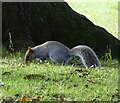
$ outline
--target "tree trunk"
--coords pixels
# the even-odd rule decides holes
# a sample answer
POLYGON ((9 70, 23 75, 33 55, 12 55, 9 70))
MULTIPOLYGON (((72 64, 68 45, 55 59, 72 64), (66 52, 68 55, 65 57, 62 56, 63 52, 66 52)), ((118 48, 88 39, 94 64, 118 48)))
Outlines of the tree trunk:
POLYGON ((113 57, 118 58, 120 57, 119 53, 120 51, 120 41, 113 36, 103 28, 95 25, 83 15, 79 14, 70 8, 70 7, 67 3, 63 2, 44 2, 37 3, 39 2, 33 3, 34 2, 24 3, 19 3, 21 2, 13 3, 11 2, 7 3, 3 2, 5 3, 2 3, 3 17, 3 30, 2 34, 3 44, 8 44, 9 38, 8 33, 10 32, 12 36, 12 39, 14 47, 17 50, 26 49, 28 45, 29 46, 37 45, 49 40, 53 40, 58 41, 62 43, 71 48, 75 46, 84 44, 89 46, 100 56, 104 56, 106 52, 110 49, 111 49, 113 57))

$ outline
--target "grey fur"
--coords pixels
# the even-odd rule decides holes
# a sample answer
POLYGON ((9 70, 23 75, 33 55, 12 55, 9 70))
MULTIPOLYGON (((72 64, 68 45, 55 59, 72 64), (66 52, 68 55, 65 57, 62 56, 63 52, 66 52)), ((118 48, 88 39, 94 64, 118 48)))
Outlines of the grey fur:
MULTIPOLYGON (((68 53, 70 53, 70 49, 64 45, 58 42, 54 41, 50 41, 46 42, 42 44, 32 48, 33 52, 31 55, 30 59, 37 59, 35 58, 39 59, 38 58, 42 60, 50 59, 56 63, 67 63, 68 61, 71 57, 72 56, 68 53)), ((26 58, 28 53, 26 52, 25 58, 26 58)))
POLYGON ((50 59, 56 63, 60 63, 67 64, 72 57, 73 56, 78 56, 80 57, 82 62, 86 68, 98 67, 102 67, 101 66, 100 62, 97 56, 93 50, 89 47, 84 45, 80 45, 75 47, 70 50, 67 46, 63 45, 63 44, 56 41, 50 41, 46 42, 40 45, 36 46, 32 48, 31 48, 33 52, 34 53, 29 54, 29 51, 26 52, 25 57, 26 62, 29 58, 29 60, 36 59, 44 60, 49 59, 50 59))
POLYGON ((97 56, 93 50, 89 47, 84 45, 78 45, 80 46, 73 47, 71 50, 71 55, 78 56, 80 57, 82 62, 86 68, 99 67, 101 67, 101 64, 97 56))

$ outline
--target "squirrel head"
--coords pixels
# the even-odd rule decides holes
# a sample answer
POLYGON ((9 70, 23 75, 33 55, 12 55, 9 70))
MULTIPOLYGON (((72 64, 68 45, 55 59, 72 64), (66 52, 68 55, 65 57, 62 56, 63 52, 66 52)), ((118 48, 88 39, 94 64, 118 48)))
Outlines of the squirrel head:
POLYGON ((31 60, 32 52, 33 54, 33 49, 30 47, 28 47, 28 49, 25 55, 25 60, 26 62, 30 60, 31 60))
POLYGON ((29 53, 33 53, 33 51, 31 47, 28 47, 28 49, 29 53))

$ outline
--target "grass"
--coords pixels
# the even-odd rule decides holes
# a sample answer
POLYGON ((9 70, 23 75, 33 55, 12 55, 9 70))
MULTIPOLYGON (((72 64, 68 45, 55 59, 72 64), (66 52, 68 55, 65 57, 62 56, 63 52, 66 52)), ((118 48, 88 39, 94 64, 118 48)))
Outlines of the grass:
POLYGON ((79 13, 84 15, 96 25, 98 25, 105 28, 105 29, 117 38, 118 38, 118 0, 111 1, 107 0, 102 1, 100 0, 95 0, 91 1, 87 0, 74 0, 76 1, 70 0, 65 0, 71 7, 72 8, 79 13))
POLYGON ((8 54, 2 58, 2 77, 4 84, 2 88, 2 99, 9 100, 7 99, 25 101, 34 100, 49 101, 53 100, 54 101, 116 101, 117 99, 118 85, 118 64, 116 60, 111 60, 105 61, 101 60, 102 64, 103 65, 101 69, 96 68, 94 69, 87 69, 85 68, 81 65, 60 65, 47 61, 43 63, 36 62, 34 61, 31 63, 25 64, 23 58, 24 57, 23 53, 19 52, 15 53, 17 54, 8 54))
MULTIPOLYGON (((61 65, 55 64, 50 61, 47 61, 43 63, 36 62, 34 61, 30 63, 26 64, 24 62, 24 52, 18 52, 14 54, 12 54, 3 49, 3 57, 1 61, 2 63, 1 67, 2 73, 2 77, 1 77, 4 83, 4 85, 2 88, 2 92, 1 99, 5 101, 38 101, 38 100, 43 101, 52 101, 50 100, 57 101, 117 101, 119 97, 118 90, 118 64, 117 60, 113 60, 110 54, 106 54, 106 56, 107 60, 101 60, 102 68, 100 69, 96 68, 92 69, 87 69, 85 68, 81 65, 61 65)), ((79 3, 79 0, 76 2, 71 2, 71 0, 66 0, 72 8, 81 14, 85 15, 87 18, 94 22, 94 24, 104 27, 106 29, 116 37, 118 38, 118 13, 117 15, 118 9, 118 5, 117 0, 116 1, 108 2, 108 0, 106 0, 103 2, 90 2, 86 2, 82 0, 79 3)))

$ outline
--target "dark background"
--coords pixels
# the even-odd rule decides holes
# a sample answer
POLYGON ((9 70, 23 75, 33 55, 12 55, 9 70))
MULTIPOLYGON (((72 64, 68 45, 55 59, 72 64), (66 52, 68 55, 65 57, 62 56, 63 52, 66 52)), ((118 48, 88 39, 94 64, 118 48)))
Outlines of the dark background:
POLYGON ((63 2, 28 2, 24 3, 20 2, 12 2, 6 3, 8 2, 3 2, 2 5, 2 41, 4 46, 8 46, 7 47, 9 51, 9 46, 10 42, 9 33, 11 33, 12 39, 13 47, 15 51, 22 50, 27 50, 28 45, 29 46, 34 46, 43 43, 47 41, 52 40, 58 41, 71 48, 78 45, 84 44, 90 46, 97 54, 97 55, 101 57, 105 55, 110 50, 112 51, 112 55, 115 59, 120 57, 119 53, 120 51, 120 41, 103 28, 96 25, 85 17, 85 16, 74 11, 67 3, 63 2))

